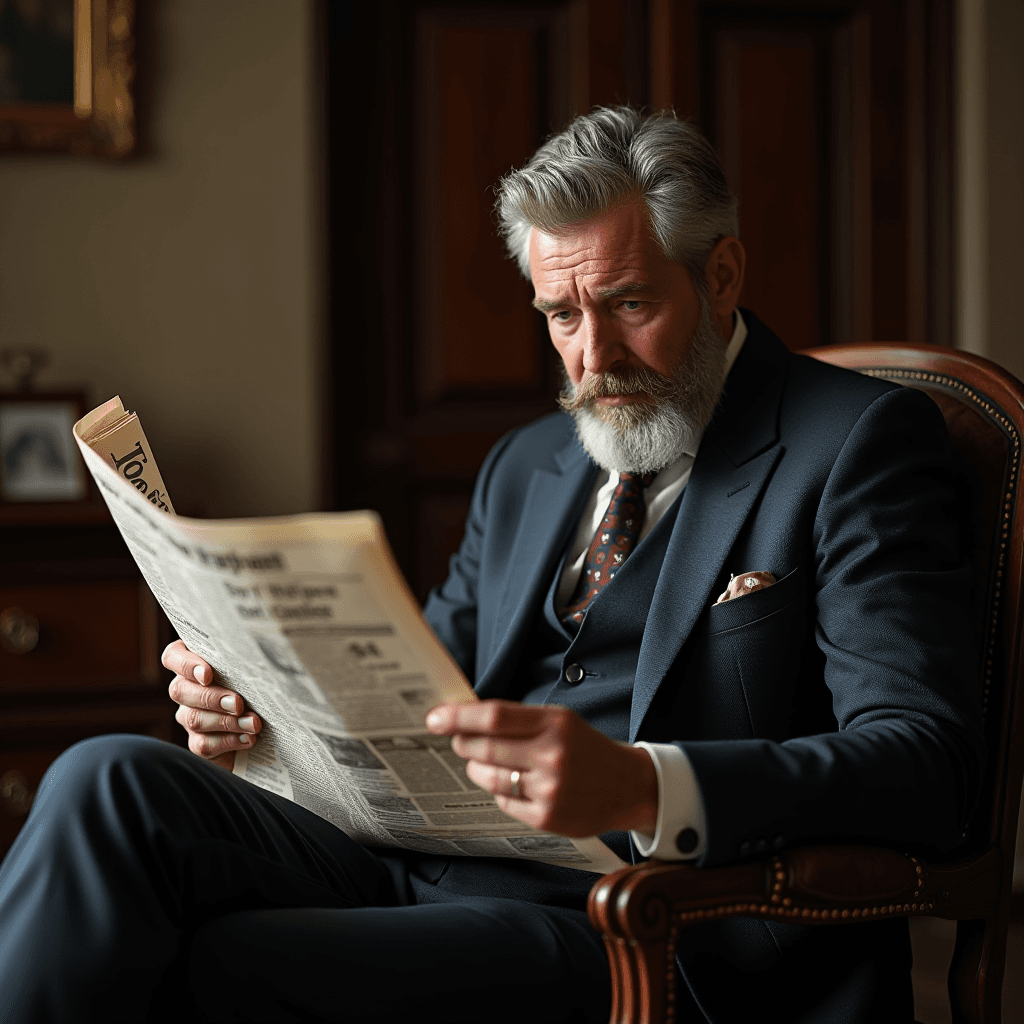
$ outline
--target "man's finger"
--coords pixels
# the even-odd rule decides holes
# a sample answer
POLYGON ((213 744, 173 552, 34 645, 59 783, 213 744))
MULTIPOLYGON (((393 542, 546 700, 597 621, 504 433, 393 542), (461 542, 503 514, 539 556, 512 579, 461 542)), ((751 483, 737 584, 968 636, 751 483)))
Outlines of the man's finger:
POLYGON ((177 674, 168 686, 168 694, 176 703, 200 709, 221 711, 236 715, 241 714, 245 708, 244 700, 236 693, 226 688, 217 686, 205 687, 193 682, 187 678, 177 674))
POLYGON ((508 772, 517 768, 548 768, 552 759, 551 754, 546 744, 533 742, 529 739, 508 739, 482 735, 470 735, 459 733, 453 736, 452 748, 455 753, 466 760, 497 768, 507 776, 508 772))
POLYGON ((250 749, 256 739, 249 734, 239 733, 190 733, 188 746, 193 753, 207 759, 214 760, 225 754, 237 751, 250 749))
POLYGON ((175 716, 177 721, 190 732, 223 733, 247 733, 254 736, 260 729, 262 723, 253 715, 237 716, 206 711, 182 705, 178 709, 175 716))
POLYGON ((161 659, 163 666, 181 676, 193 679, 202 685, 210 685, 213 680, 213 671, 209 664, 189 650, 183 641, 179 639, 168 645, 163 652, 161 659))
POLYGON ((529 772, 470 761, 467 765, 467 774, 472 781, 494 795, 506 797, 511 800, 529 801, 528 780, 529 772))
POLYGON ((542 707, 522 705, 516 702, 495 699, 469 703, 443 704, 431 710, 426 717, 427 728, 433 733, 441 735, 450 735, 458 733, 488 735, 498 735, 523 738, 535 736, 547 726, 548 709, 542 707))

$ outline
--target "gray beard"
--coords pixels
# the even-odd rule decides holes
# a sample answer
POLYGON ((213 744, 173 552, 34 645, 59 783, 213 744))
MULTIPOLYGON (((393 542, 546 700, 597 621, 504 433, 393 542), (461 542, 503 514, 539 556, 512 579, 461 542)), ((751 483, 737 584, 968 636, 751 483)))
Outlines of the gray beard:
POLYGON ((684 453, 694 454, 721 395, 725 376, 725 346, 710 317, 710 304, 701 297, 698 325, 682 362, 669 377, 644 367, 594 377, 578 388, 565 376, 565 385, 559 399, 560 406, 573 415, 579 440, 594 462, 604 470, 642 474, 656 472, 678 460, 684 453), (598 395, 645 393, 649 400, 616 407, 595 406, 594 399, 598 395))

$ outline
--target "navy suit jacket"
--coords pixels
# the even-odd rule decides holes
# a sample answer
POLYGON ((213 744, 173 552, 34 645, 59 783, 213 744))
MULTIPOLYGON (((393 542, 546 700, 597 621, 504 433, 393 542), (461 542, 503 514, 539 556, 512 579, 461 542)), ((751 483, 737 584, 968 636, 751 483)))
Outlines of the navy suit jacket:
MULTIPOLYGON (((736 862, 796 844, 826 840, 879 842, 917 850, 948 849, 958 842, 971 805, 981 757, 976 661, 970 625, 971 574, 963 539, 960 493, 942 417, 930 399, 918 392, 791 354, 753 314, 743 311, 750 332, 705 435, 678 507, 653 589, 632 677, 620 681, 631 693, 625 739, 678 743, 690 758, 705 802, 708 830, 703 866, 736 862), (777 584, 721 605, 713 604, 735 572, 770 570, 777 584)), ((594 483, 597 469, 579 446, 570 417, 557 413, 505 437, 489 455, 479 475, 464 538, 445 583, 433 593, 425 611, 430 623, 484 698, 522 693, 523 652, 594 483)), ((685 931, 680 960, 691 989, 709 1016, 740 1020, 749 1010, 734 972, 757 972, 793 1019, 830 1019, 832 1003, 868 1013, 906 980, 906 929, 901 922, 820 930, 737 919, 685 931)), ((643 543, 583 621, 578 641, 586 651, 587 631, 600 629, 603 646, 615 645, 616 622, 635 618, 638 609, 615 605, 615 592, 643 543)), ((517 890, 510 869, 501 893, 552 902, 550 891, 517 890)))

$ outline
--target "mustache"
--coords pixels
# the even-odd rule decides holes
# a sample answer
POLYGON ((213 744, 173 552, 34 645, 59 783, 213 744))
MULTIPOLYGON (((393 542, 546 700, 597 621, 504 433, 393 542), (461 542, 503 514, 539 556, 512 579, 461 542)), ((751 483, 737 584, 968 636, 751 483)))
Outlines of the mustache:
POLYGON ((563 410, 572 413, 590 407, 597 398, 624 395, 644 395, 651 404, 673 397, 678 389, 678 383, 673 379, 645 366, 627 368, 619 372, 612 371, 592 376, 578 386, 568 380, 557 402, 563 410))

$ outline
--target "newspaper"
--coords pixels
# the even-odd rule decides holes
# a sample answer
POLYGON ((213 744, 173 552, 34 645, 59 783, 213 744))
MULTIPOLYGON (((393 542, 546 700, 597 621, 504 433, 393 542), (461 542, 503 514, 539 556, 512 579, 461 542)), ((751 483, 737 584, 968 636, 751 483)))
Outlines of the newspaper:
POLYGON ((240 693, 264 721, 257 745, 236 755, 233 771, 250 782, 301 804, 361 842, 440 854, 522 858, 606 874, 624 863, 597 838, 579 840, 535 830, 500 810, 492 796, 468 779, 464 761, 452 751, 450 739, 426 732, 423 717, 434 704, 478 699, 463 673, 429 628, 394 561, 379 518, 372 512, 316 514, 262 519, 200 520, 177 516, 139 420, 116 397, 85 416, 73 429, 84 459, 147 583, 185 644, 212 665, 223 684, 240 693))

